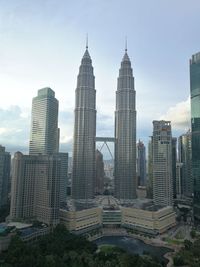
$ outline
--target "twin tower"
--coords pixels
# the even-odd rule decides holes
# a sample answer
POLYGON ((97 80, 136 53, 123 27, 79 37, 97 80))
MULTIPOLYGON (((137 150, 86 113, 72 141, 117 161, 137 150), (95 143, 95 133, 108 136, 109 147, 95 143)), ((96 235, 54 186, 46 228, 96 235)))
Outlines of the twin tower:
MULTIPOLYGON (((96 132, 96 101, 95 78, 93 72, 92 60, 88 51, 88 47, 87 47, 82 59, 77 80, 77 84, 75 100, 75 113, 74 134, 73 157, 72 190, 72 197, 75 201, 88 202, 94 198, 94 184, 96 172, 95 169, 96 132)), ((131 66, 131 63, 127 53, 127 49, 125 49, 125 53, 122 60, 117 84, 116 99, 115 124, 115 166, 114 170, 115 188, 115 197, 125 204, 136 198, 136 121, 135 98, 134 79, 131 66)))

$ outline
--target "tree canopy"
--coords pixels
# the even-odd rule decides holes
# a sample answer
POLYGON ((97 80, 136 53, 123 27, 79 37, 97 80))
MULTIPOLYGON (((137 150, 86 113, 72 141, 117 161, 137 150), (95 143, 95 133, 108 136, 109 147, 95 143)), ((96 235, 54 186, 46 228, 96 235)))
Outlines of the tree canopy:
POLYGON ((147 267, 161 267, 161 265, 148 256, 140 257, 142 256, 129 254, 121 249, 114 247, 108 251, 98 251, 95 243, 90 242, 83 237, 69 233, 63 225, 58 225, 53 232, 41 238, 36 242, 32 244, 26 244, 17 236, 13 237, 7 252, 0 255, 1 267, 77 267, 147 267))

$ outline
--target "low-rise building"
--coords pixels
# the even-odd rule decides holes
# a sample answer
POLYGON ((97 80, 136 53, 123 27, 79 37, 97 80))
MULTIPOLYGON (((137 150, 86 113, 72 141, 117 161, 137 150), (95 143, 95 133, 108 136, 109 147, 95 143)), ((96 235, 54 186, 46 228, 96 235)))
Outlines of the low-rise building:
POLYGON ((146 233, 151 235, 155 235, 160 234, 172 227, 176 224, 176 217, 174 212, 173 207, 169 206, 166 207, 155 205, 151 201, 146 199, 142 201, 138 199, 133 203, 129 206, 121 206, 116 199, 108 195, 106 199, 105 195, 102 200, 98 199, 99 205, 96 207, 92 207, 79 210, 71 206, 60 209, 60 222, 66 226, 68 230, 77 233, 85 233, 89 232, 94 229, 108 227, 118 227, 135 230, 137 232, 146 233))
POLYGON ((36 240, 42 236, 49 234, 51 229, 47 225, 39 223, 35 226, 31 224, 24 223, 18 222, 12 222, 10 223, 1 223, 0 226, 0 253, 7 250, 9 246, 12 236, 16 235, 16 234, 20 237, 22 241, 31 243, 36 241, 36 240))
POLYGON ((136 230, 136 231, 141 232, 148 233, 153 235, 160 234, 164 232, 176 224, 175 216, 175 212, 174 212, 172 207, 170 206, 166 206, 168 207, 158 208, 154 207, 153 209, 146 209, 130 207, 121 207, 122 215, 122 227, 123 227, 136 230))
POLYGON ((102 223, 102 209, 99 207, 92 207, 92 208, 80 210, 71 209, 60 209, 60 222, 64 224, 67 228, 70 231, 80 233, 80 234, 91 230, 94 229, 101 227, 102 223))

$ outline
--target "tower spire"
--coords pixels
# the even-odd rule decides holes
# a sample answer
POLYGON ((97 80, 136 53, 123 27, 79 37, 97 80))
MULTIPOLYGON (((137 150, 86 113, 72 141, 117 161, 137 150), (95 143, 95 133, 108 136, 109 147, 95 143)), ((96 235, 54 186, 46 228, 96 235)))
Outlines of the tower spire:
POLYGON ((127 36, 125 36, 125 52, 127 52, 127 36))
POLYGON ((88 49, 88 32, 86 35, 86 49, 88 49))

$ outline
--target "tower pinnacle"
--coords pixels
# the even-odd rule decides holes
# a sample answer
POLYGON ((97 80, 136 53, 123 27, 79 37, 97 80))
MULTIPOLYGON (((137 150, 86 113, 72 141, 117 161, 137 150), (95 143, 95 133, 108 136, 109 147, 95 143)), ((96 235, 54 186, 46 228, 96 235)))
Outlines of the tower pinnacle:
POLYGON ((127 52, 127 36, 125 36, 125 52, 127 52))
POLYGON ((86 35, 86 49, 88 49, 88 32, 86 35))

